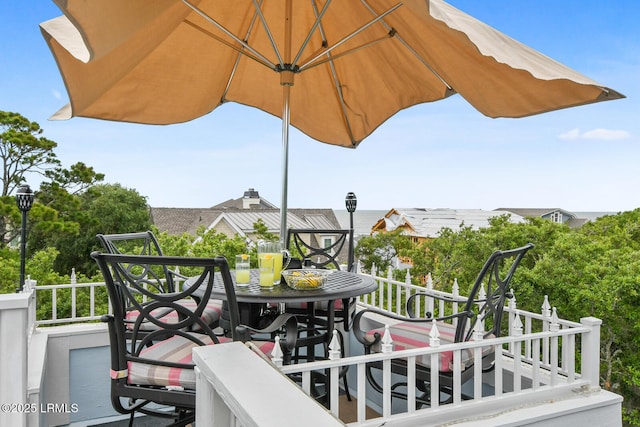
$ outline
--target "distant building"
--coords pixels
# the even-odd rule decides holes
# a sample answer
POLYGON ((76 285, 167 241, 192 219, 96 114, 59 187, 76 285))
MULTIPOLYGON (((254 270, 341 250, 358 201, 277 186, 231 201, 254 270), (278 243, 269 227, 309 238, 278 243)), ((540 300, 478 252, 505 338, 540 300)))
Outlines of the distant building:
MULTIPOLYGON (((232 238, 237 235, 251 241, 257 241, 254 225, 259 219, 264 222, 269 232, 278 235, 280 231, 280 211, 276 206, 261 197, 255 189, 249 188, 241 198, 228 200, 208 208, 151 208, 152 223, 162 232, 174 235, 189 234, 195 237, 198 227, 204 227, 207 232, 211 230, 224 234, 232 238)), ((332 209, 293 209, 289 208, 287 216, 287 228, 335 230, 342 229, 332 209)), ((321 242, 326 245, 331 245, 335 240, 335 235, 327 233, 310 236, 314 241, 321 242)))
POLYGON ((507 211, 525 218, 529 217, 533 218, 537 217, 549 220, 553 222, 565 224, 573 228, 577 228, 588 222, 588 218, 580 218, 574 213, 558 208, 500 208, 496 211, 507 211))
POLYGON ((379 232, 390 232, 398 229, 402 229, 402 234, 408 236, 415 244, 419 244, 423 241, 437 237, 442 228, 449 228, 456 231, 462 225, 476 229, 488 227, 491 218, 503 215, 510 215, 510 221, 516 223, 525 221, 523 217, 515 213, 497 210, 489 211, 478 209, 457 209, 425 208, 393 208, 381 219, 371 229, 372 234, 379 232))

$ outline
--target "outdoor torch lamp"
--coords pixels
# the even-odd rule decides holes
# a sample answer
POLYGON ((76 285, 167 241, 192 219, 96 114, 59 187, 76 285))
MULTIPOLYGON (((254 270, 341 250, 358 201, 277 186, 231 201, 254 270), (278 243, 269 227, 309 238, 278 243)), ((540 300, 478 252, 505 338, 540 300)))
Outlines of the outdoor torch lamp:
POLYGON ((26 247, 26 235, 27 213, 32 207, 34 199, 34 194, 28 185, 22 185, 18 190, 16 194, 16 199, 17 205, 22 214, 21 229, 20 252, 20 279, 18 292, 22 292, 25 280, 25 269, 26 247))
POLYGON ((353 267, 354 259, 354 232, 353 213, 355 212, 357 204, 357 200, 356 196, 353 192, 349 192, 346 196, 345 201, 346 208, 349 213, 350 217, 350 232, 349 241, 348 264, 348 271, 352 271, 354 266, 353 267))

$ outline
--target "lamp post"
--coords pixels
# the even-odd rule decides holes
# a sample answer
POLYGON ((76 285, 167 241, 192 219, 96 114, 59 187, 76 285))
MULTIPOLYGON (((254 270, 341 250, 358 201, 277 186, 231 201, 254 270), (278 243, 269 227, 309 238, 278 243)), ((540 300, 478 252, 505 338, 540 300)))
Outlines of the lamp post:
POLYGON ((22 213, 20 251, 20 280, 18 292, 22 292, 25 280, 25 268, 26 246, 26 230, 27 212, 31 209, 34 199, 34 194, 28 185, 22 185, 18 190, 16 194, 16 202, 19 209, 22 213))
POLYGON ((349 213, 350 217, 350 231, 349 242, 348 265, 348 271, 353 271, 354 257, 354 232, 353 213, 355 212, 357 204, 357 200, 356 196, 353 192, 349 192, 346 196, 345 201, 346 208, 349 213))

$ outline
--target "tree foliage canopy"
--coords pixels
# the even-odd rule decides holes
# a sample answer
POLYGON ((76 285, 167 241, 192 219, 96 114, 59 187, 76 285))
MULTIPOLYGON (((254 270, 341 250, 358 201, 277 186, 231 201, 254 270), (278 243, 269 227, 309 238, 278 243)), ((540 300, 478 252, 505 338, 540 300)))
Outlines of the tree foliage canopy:
POLYGON ((376 252, 375 246, 384 253, 394 252, 412 259, 411 275, 415 278, 431 273, 435 288, 449 291, 454 279, 458 280, 462 294, 472 284, 483 263, 494 250, 516 248, 530 242, 536 245, 525 257, 512 282, 519 308, 539 313, 545 294, 562 318, 577 321, 582 317, 592 316, 602 319, 601 340, 601 386, 624 396, 624 420, 628 425, 640 425, 638 410, 640 403, 640 356, 640 314, 638 310, 640 290, 640 208, 633 211, 602 217, 576 229, 538 218, 532 218, 523 223, 510 223, 507 216, 491 219, 490 227, 474 230, 462 224, 458 230, 443 229, 437 238, 432 239, 419 246, 406 249, 399 246, 389 249, 399 236, 376 235, 365 241, 365 249, 358 247, 357 252, 361 255, 376 252))

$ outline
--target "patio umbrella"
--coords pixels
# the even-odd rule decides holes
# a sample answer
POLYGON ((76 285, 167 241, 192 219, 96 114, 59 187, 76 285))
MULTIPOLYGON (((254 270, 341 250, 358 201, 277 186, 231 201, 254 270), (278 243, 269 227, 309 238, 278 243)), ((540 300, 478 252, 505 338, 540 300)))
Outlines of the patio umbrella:
POLYGON ((388 118, 400 110, 416 104, 440 100, 457 93, 488 117, 521 117, 624 96, 518 42, 440 0, 340 0, 230 0, 54 0, 65 15, 41 24, 41 29, 61 71, 71 101, 51 118, 64 119, 76 116, 150 124, 180 123, 202 116, 228 101, 255 107, 282 118, 282 177, 281 238, 286 230, 289 124, 311 137, 325 143, 354 148, 388 118))

